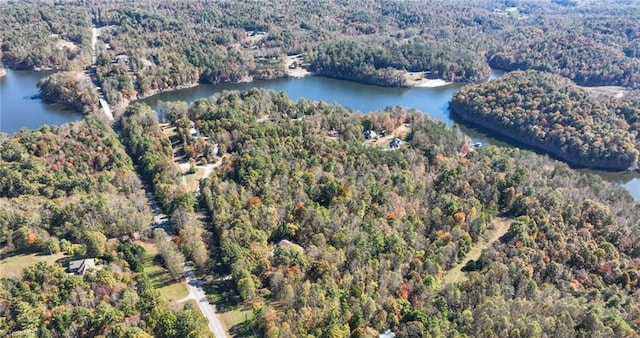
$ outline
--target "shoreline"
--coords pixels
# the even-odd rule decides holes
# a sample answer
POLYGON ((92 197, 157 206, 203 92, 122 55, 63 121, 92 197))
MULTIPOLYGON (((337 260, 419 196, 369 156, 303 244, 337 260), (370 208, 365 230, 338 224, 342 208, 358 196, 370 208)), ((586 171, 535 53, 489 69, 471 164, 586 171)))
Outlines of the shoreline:
POLYGON ((450 82, 442 79, 424 79, 420 81, 413 83, 409 83, 410 88, 411 87, 420 88, 434 88, 448 86, 452 84, 454 84, 454 82, 450 82))
POLYGON ((454 82, 447 81, 443 79, 438 78, 430 79, 425 77, 425 72, 414 72, 404 71, 403 77, 406 87, 415 88, 434 88, 447 86, 453 84, 454 82))
POLYGON ((529 150, 534 152, 548 156, 551 158, 565 163, 574 169, 586 169, 599 170, 613 172, 619 172, 640 173, 640 169, 637 162, 630 167, 600 165, 596 163, 587 163, 588 159, 579 158, 572 158, 561 153, 560 150, 538 142, 534 139, 527 138, 514 132, 506 132, 506 129, 499 125, 493 124, 488 121, 475 117, 468 113, 464 107, 460 107, 452 100, 450 105, 451 113, 459 118, 465 124, 483 129, 505 139, 509 144, 521 149, 529 150))

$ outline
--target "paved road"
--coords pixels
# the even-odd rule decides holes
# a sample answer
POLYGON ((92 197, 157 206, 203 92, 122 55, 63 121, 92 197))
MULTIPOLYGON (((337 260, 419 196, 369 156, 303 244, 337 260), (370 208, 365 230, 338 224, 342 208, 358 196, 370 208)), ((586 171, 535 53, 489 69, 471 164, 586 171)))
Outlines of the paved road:
MULTIPOLYGON (((219 321, 213 308, 209 303, 202 287, 203 282, 198 280, 189 266, 184 266, 184 274, 190 294, 196 301, 202 313, 209 321, 209 329, 217 338, 226 338, 227 336, 224 329, 219 321)), ((150 187, 145 186, 150 205, 154 215, 154 223, 150 229, 161 228, 169 235, 171 230, 167 215, 163 214, 157 203, 150 187)), ((114 120, 113 114, 109 105, 105 99, 101 88, 97 82, 95 77, 93 83, 98 92, 101 106, 110 121, 114 120)), ((92 68, 96 68, 97 54, 96 48, 98 33, 98 29, 93 24, 92 29, 92 43, 93 49, 92 68)), ((214 168, 222 164, 221 158, 217 163, 205 166, 205 178, 209 176, 214 168)), ((167 240, 172 239, 168 235, 167 240)))
MULTIPOLYGON (((98 93, 100 106, 108 117, 109 121, 114 121, 114 119, 111 108, 105 99, 104 93, 102 92, 102 88, 98 85, 97 81, 94 77, 93 83, 98 93)), ((97 61, 97 51, 96 47, 98 34, 98 28, 93 25, 92 28, 92 46, 93 50, 92 57, 92 64, 91 68, 95 69, 97 61)))
POLYGON ((194 273, 189 266, 184 266, 184 272, 189 292, 189 297, 195 299, 195 300, 204 316, 208 319, 208 326, 211 332, 213 332, 216 337, 221 338, 226 338, 227 336, 223 327, 217 317, 214 309, 209 302, 203 289, 202 286, 204 282, 197 279, 194 273))

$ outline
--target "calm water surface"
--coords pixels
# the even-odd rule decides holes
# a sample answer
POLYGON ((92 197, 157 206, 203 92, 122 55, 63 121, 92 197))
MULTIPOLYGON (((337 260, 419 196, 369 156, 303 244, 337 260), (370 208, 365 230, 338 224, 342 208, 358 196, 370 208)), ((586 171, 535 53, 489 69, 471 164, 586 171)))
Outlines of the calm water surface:
POLYGON ((427 113, 453 126, 453 121, 449 118, 448 103, 451 97, 463 84, 456 84, 435 88, 391 88, 366 85, 322 77, 311 76, 302 78, 291 78, 257 81, 250 83, 215 85, 204 85, 156 95, 142 100, 155 109, 160 101, 183 101, 190 102, 202 98, 206 98, 215 93, 227 90, 247 90, 255 87, 283 91, 291 98, 295 100, 301 98, 338 104, 358 111, 367 112, 384 109, 389 106, 397 106, 411 107, 427 113))
MULTIPOLYGON (((490 134, 458 123, 450 116, 449 103, 452 94, 460 88, 463 84, 456 84, 435 88, 389 88, 365 85, 344 81, 319 77, 297 78, 268 80, 242 84, 204 85, 161 94, 143 100, 155 109, 160 101, 182 101, 191 102, 225 90, 247 90, 255 87, 283 91, 292 99, 302 98, 339 104, 363 112, 381 110, 389 106, 402 106, 416 109, 427 113, 451 126, 456 126, 476 142, 509 146, 514 146, 490 134)), ((49 74, 41 72, 17 71, 8 69, 8 75, 0 79, 0 132, 13 133, 23 128, 34 129, 46 124, 62 124, 82 119, 82 115, 65 109, 57 105, 45 104, 39 99, 33 97, 39 94, 36 85, 37 81, 49 74)), ((621 185, 629 191, 636 199, 640 199, 640 173, 630 173, 608 172, 580 169, 584 172, 596 173, 607 180, 621 185)), ((501 76, 500 72, 493 72, 492 77, 501 76)))
POLYGON ((75 111, 66 109, 58 105, 46 104, 36 97, 39 93, 36 84, 40 79, 50 74, 50 72, 19 71, 10 69, 7 69, 7 75, 0 78, 0 132, 9 133, 14 133, 22 128, 35 129, 47 124, 57 125, 80 120, 84 117, 75 111))

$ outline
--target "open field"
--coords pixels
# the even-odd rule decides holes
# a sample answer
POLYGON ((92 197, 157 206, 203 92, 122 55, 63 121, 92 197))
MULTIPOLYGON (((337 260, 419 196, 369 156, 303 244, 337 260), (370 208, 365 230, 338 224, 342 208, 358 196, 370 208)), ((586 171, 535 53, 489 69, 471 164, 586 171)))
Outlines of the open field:
POLYGON ((238 307, 224 312, 218 310, 218 317, 222 323, 224 327, 227 332, 233 332, 246 321, 251 321, 253 318, 253 311, 249 308, 238 307))
POLYGON ((467 276, 462 270, 468 261, 479 259, 483 250, 487 249, 490 245, 504 235, 508 231, 513 220, 507 218, 497 217, 492 221, 493 228, 488 230, 484 237, 479 242, 475 244, 460 263, 445 273, 441 283, 446 284, 467 280, 467 276))
POLYGON ((52 255, 28 254, 15 255, 7 257, 3 255, 0 261, 0 278, 14 276, 18 276, 23 269, 34 265, 39 262, 45 262, 48 264, 55 264, 56 261, 65 257, 64 252, 52 255))
POLYGON ((174 281, 166 269, 154 263, 153 258, 159 252, 155 244, 151 242, 147 242, 137 241, 136 243, 142 246, 146 250, 147 256, 147 260, 145 263, 144 271, 150 278, 154 287, 159 291, 162 298, 169 302, 175 302, 187 296, 188 295, 188 291, 184 281, 174 281))

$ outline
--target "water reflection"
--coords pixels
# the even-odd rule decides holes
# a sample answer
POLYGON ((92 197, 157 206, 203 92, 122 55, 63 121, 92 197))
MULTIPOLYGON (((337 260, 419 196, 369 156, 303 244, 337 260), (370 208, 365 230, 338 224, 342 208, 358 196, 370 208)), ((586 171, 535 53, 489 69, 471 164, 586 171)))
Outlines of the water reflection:
POLYGON ((70 122, 81 120, 83 116, 76 112, 65 108, 59 105, 49 104, 45 104, 42 100, 38 98, 38 90, 36 86, 38 81, 52 72, 45 72, 21 71, 7 69, 7 75, 0 79, 0 132, 11 133, 18 131, 22 128, 35 129, 47 124, 58 125, 70 122))

